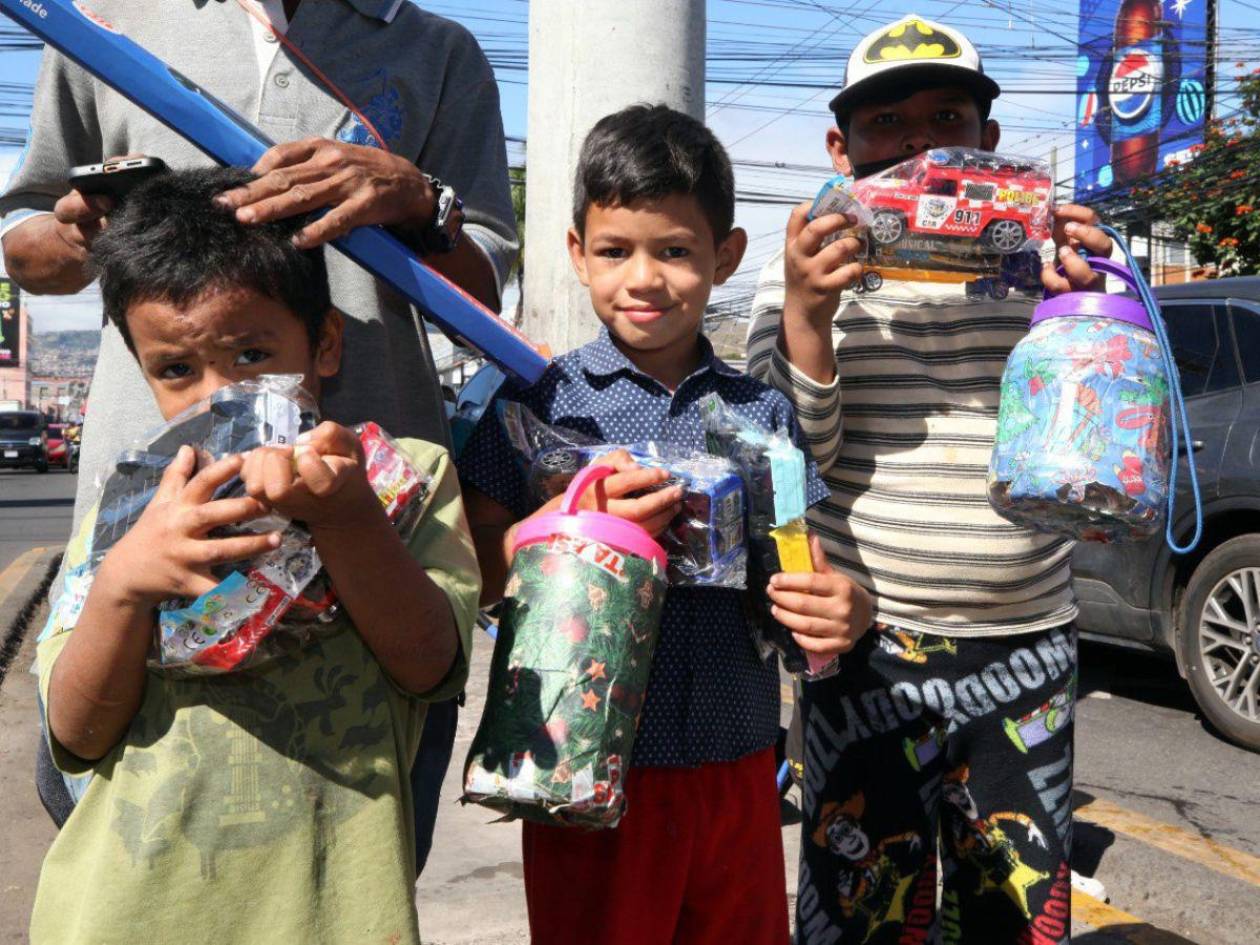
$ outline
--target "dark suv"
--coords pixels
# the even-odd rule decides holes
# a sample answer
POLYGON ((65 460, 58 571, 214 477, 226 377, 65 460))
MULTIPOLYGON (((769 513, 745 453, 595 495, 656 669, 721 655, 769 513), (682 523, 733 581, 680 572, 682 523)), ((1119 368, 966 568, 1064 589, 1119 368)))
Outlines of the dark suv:
POLYGON ((41 473, 49 472, 45 418, 37 411, 20 410, 0 412, 0 467, 32 467, 41 473))
MULTIPOLYGON (((1172 653, 1201 710, 1219 731, 1239 745, 1260 752, 1260 277, 1248 277, 1156 288, 1178 366, 1190 424, 1202 498, 1204 528, 1201 543, 1191 555, 1171 554, 1162 535, 1138 544, 1105 545, 1079 544, 1074 555, 1074 583, 1081 609, 1079 625, 1084 634, 1172 653)), ((1193 507, 1184 456, 1180 461, 1173 532, 1183 545, 1194 532, 1193 507)))

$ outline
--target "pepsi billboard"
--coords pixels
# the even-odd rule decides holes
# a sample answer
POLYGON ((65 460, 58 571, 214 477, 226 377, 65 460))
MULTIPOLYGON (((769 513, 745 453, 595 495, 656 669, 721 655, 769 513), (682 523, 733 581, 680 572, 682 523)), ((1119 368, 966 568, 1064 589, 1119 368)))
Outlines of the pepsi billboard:
POLYGON ((1201 142, 1209 106, 1206 84, 1207 26, 1208 0, 1080 0, 1077 72, 1078 105, 1075 156, 1075 197, 1078 202, 1093 201, 1155 175, 1174 162, 1186 162, 1192 158, 1191 146, 1201 142))

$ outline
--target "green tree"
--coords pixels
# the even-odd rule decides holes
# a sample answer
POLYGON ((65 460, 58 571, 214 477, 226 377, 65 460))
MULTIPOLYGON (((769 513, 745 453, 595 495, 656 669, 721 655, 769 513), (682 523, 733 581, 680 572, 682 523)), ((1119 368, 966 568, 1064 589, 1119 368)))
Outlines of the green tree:
POLYGON ((1260 155, 1260 68, 1250 73, 1239 72, 1234 79, 1240 103, 1237 113, 1208 123, 1203 144, 1192 147, 1193 160, 1171 166, 1147 183, 1135 187, 1130 194, 1132 213, 1137 219, 1166 221, 1172 225, 1176 237, 1187 242, 1200 263, 1216 265, 1221 276, 1260 273, 1260 176, 1254 170, 1260 155))

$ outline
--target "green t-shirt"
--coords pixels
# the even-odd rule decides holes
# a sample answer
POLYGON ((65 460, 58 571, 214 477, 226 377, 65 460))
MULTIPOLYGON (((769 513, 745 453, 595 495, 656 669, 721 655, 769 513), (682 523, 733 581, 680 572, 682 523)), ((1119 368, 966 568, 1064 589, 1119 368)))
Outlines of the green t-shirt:
MULTIPOLYGON (((140 709, 118 746, 91 767, 67 753, 49 736, 54 759, 65 773, 94 773, 86 793, 50 849, 43 866, 31 926, 34 945, 132 943, 330 943, 400 945, 420 942, 414 902, 414 852, 409 770, 418 746, 427 703, 456 695, 465 681, 480 587, 479 574, 452 464, 444 449, 425 442, 403 439, 401 446, 416 465, 434 478, 428 510, 408 547, 449 597, 461 638, 460 663, 437 690, 415 698, 391 683, 348 619, 295 654, 251 670, 189 679, 150 671, 140 709)), ((40 686, 47 705, 49 677, 72 628, 54 624, 39 646, 40 686)), ((66 554, 83 555, 86 543, 81 532, 66 554)))

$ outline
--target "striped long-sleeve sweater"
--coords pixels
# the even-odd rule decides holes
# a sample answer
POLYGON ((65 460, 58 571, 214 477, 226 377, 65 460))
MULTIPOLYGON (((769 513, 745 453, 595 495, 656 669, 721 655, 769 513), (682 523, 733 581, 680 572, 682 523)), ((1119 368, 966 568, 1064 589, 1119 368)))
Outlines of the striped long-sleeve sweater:
POLYGON ((986 493, 986 473, 995 433, 1002 370, 1011 348, 1027 331, 1032 302, 1015 298, 1002 301, 967 299, 962 286, 889 282, 877 293, 845 296, 832 324, 838 377, 832 385, 820 385, 789 364, 777 344, 784 299, 783 259, 781 252, 764 267, 754 302, 748 340, 748 371, 789 396, 832 496, 811 510, 810 519, 832 562, 873 593, 878 621, 949 636, 1003 635, 1062 626, 1077 615, 1069 581, 1071 542, 1009 523, 990 509, 986 493))

